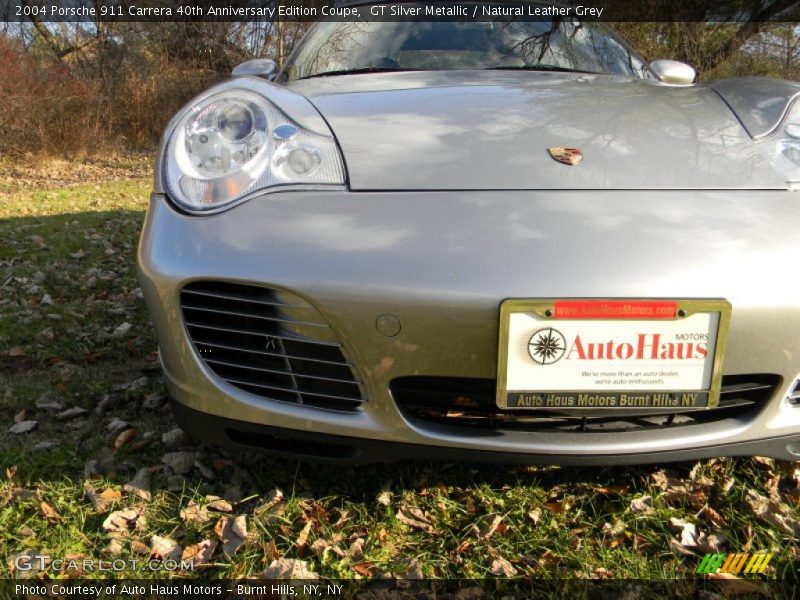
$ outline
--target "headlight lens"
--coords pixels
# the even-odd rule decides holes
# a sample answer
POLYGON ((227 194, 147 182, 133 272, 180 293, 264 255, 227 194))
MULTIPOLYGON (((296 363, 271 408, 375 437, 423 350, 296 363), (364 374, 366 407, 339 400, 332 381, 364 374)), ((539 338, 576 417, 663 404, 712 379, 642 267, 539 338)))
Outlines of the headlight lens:
POLYGON ((279 185, 316 184, 344 184, 344 168, 334 138, 304 130, 264 97, 250 90, 232 89, 208 97, 193 105, 178 122, 167 144, 164 165, 164 177, 167 190, 173 199, 188 210, 197 211, 215 210, 239 200, 251 192, 279 185))

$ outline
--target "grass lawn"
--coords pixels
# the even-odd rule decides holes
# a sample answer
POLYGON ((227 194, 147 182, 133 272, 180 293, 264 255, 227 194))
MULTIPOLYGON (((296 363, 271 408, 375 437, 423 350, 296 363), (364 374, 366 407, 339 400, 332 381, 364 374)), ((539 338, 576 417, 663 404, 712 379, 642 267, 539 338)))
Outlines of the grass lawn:
MULTIPOLYGON (((692 576, 705 552, 775 552, 765 578, 797 577, 800 477, 797 465, 762 459, 723 459, 658 467, 586 469, 413 462, 357 468, 323 466, 228 453, 182 440, 164 398, 154 339, 135 275, 134 258, 151 182, 142 160, 89 169, 48 179, 0 162, 0 431, 0 577, 59 575, 46 559, 40 572, 18 572, 13 559, 21 553, 53 559, 194 559, 195 570, 180 575, 211 577, 255 576, 268 569, 302 568, 326 577, 464 577, 505 576, 623 578, 668 578, 692 576)), ((168 575, 169 570, 139 570, 131 566, 127 574, 143 578, 168 575)), ((109 571, 85 575, 108 578, 109 571)))

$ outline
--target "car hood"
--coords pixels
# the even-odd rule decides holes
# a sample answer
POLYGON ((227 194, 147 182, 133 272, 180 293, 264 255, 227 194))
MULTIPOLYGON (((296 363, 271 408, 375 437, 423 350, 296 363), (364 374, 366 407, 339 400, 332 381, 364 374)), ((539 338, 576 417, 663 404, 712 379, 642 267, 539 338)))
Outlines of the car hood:
POLYGON ((493 189, 785 188, 786 184, 755 145, 734 114, 712 88, 702 85, 678 87, 626 77, 548 72, 454 71, 351 75, 295 81, 287 87, 309 98, 330 125, 344 154, 352 190, 493 189), (548 147, 577 147, 584 158, 577 166, 563 165, 549 156, 548 147))

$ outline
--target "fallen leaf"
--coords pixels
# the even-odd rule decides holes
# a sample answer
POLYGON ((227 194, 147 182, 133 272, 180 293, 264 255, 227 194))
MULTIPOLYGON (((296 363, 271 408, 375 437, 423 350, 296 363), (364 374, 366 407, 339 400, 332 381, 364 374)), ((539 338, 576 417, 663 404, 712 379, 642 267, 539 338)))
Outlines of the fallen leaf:
POLYGON ((23 421, 16 423, 11 427, 9 428, 8 432, 16 435, 27 433, 33 430, 38 425, 38 421, 29 420, 27 421, 23 421))
POLYGON ((194 466, 195 458, 195 454, 192 452, 180 451, 182 452, 170 452, 163 455, 161 461, 171 469, 173 474, 181 475, 189 473, 194 466))
POLYGON ((416 559, 404 559, 400 561, 400 564, 403 568, 403 572, 396 574, 399 579, 410 579, 419 580, 424 578, 424 574, 420 562, 416 559))
POLYGON ((108 432, 114 434, 131 427, 131 423, 120 419, 115 417, 108 423, 107 428, 108 432))
POLYGON ((209 563, 218 544, 215 540, 208 539, 199 543, 186 547, 183 552, 182 556, 182 560, 186 561, 191 560, 195 566, 209 563))
POLYGON ((233 510, 231 503, 226 500, 220 498, 216 496, 208 496, 205 498, 209 501, 205 508, 210 511, 223 512, 228 513, 233 510))
POLYGON ((357 573, 363 577, 374 577, 376 573, 376 566, 373 562, 366 561, 353 565, 353 570, 357 573))
POLYGON ((160 559, 165 560, 169 559, 174 560, 178 560, 181 558, 183 551, 181 547, 171 538, 154 535, 151 538, 151 542, 150 551, 151 555, 160 559))
POLYGON ((491 513, 480 516, 470 528, 471 533, 476 537, 484 539, 487 539, 493 535, 500 525, 502 521, 502 516, 496 513, 491 513))
POLYGON ((787 505, 776 500, 771 500, 759 494, 751 489, 745 490, 745 503, 755 516, 759 517, 760 519, 777 527, 785 533, 795 537, 800 537, 800 522, 789 514, 789 509, 787 505))
POLYGON ((538 507, 530 511, 525 515, 532 521, 534 525, 538 525, 541 519, 541 512, 542 514, 541 508, 538 507))
POLYGON ((125 336, 129 332, 132 327, 132 323, 124 322, 117 326, 111 334, 111 338, 120 338, 125 336))
POLYGON ((359 560, 363 557, 365 541, 364 538, 359 537, 354 540, 351 545, 347 553, 350 558, 354 560, 359 560))
POLYGON ((36 400, 35 404, 36 408, 40 410, 53 411, 59 411, 63 409, 63 404, 57 401, 50 396, 46 394, 41 396, 36 400))
POLYGON ((215 527, 215 532, 223 544, 223 552, 231 557, 236 553, 245 542, 247 537, 246 522, 246 518, 243 514, 236 517, 224 516, 220 518, 215 527))
POLYGON ((114 537, 125 536, 129 535, 132 531, 144 529, 145 521, 142 509, 138 508, 129 508, 112 512, 106 519, 103 524, 103 529, 108 532, 114 537))
POLYGON ((41 501, 40 506, 40 510, 43 516, 47 519, 48 523, 53 524, 57 523, 60 519, 60 515, 58 513, 51 505, 44 501, 41 501))
POLYGON ((295 559, 282 558, 273 560, 267 568, 258 575, 258 579, 318 579, 319 575, 311 570, 307 561, 295 559))
POLYGON ((194 466, 200 473, 203 477, 209 480, 213 480, 215 477, 214 472, 208 467, 196 459, 194 462, 194 466))
POLYGON ((638 498, 633 499, 630 503, 630 508, 632 512, 636 513, 647 514, 653 512, 652 498, 649 494, 638 498))
POLYGON ((150 471, 146 468, 140 468, 137 472, 133 479, 124 485, 123 489, 127 492, 135 495, 143 500, 147 501, 151 501, 150 480, 150 471))
POLYGON ((311 530, 313 523, 311 520, 308 520, 300 532, 295 542, 295 545, 298 550, 300 550, 306 547, 309 534, 311 530))
POLYGON ((84 482, 84 487, 85 495, 97 512, 106 512, 116 500, 121 499, 121 493, 113 488, 106 488, 102 493, 97 494, 94 488, 88 482, 84 482))
POLYGON ((167 432, 163 433, 161 437, 162 442, 167 449, 174 449, 179 447, 187 442, 187 437, 184 431, 181 428, 177 427, 167 432))
POLYGON ((518 573, 517 569, 507 560, 501 557, 496 557, 491 564, 491 571, 495 576, 502 577, 515 577, 518 573))
POLYGON ((187 507, 183 509, 181 509, 180 514, 181 519, 186 522, 191 523, 203 524, 210 520, 210 516, 207 510, 194 501, 190 501, 187 507))
POLYGON ((88 412, 86 409, 79 407, 73 407, 63 411, 56 414, 55 419, 62 421, 74 419, 83 416, 88 412))
POLYGON ((433 525, 420 509, 413 507, 402 507, 397 512, 396 517, 399 521, 413 528, 422 530, 428 533, 432 533, 434 529, 433 525))
POLYGON ((130 428, 119 431, 113 438, 111 445, 114 451, 117 451, 127 444, 135 437, 136 433, 136 428, 130 428))

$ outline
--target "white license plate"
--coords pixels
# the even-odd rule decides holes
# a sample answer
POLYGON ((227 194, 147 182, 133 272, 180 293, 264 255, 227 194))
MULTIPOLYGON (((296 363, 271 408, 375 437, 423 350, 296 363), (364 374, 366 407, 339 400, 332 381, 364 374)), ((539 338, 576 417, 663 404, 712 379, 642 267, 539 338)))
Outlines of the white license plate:
POLYGON ((652 409, 680 411, 713 407, 718 404, 731 305, 725 300, 511 300, 501 303, 498 370, 497 405, 503 409, 545 410, 652 409))

